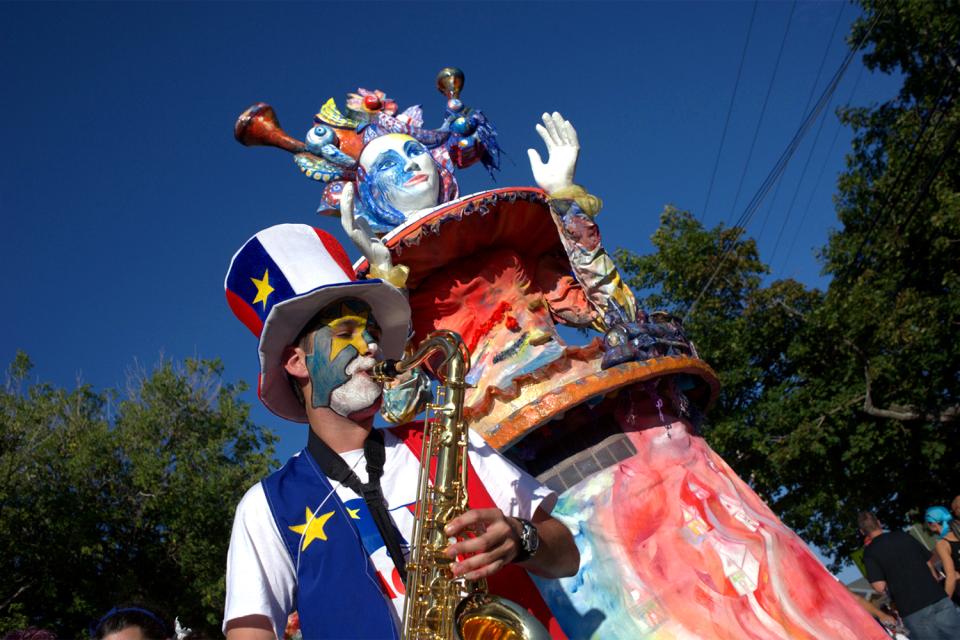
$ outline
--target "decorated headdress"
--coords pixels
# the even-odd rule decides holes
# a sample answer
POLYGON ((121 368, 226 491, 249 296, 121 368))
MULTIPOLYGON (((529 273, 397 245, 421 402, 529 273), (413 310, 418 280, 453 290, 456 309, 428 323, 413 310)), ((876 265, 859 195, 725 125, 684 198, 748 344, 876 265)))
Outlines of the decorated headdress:
POLYGON ((330 303, 342 298, 357 298, 369 304, 382 330, 380 347, 387 358, 401 358, 408 333, 410 310, 406 297, 395 287, 378 279, 358 280, 344 250, 334 237, 322 230, 301 224, 281 224, 263 230, 251 237, 232 258, 225 280, 226 299, 233 312, 259 339, 260 373, 258 392, 263 403, 277 415, 298 422, 307 422, 306 411, 288 383, 282 360, 283 350, 294 342, 300 332, 317 313, 330 303))
POLYGON ((264 103, 257 103, 240 115, 235 126, 235 138, 246 146, 266 145, 279 147, 293 153, 296 164, 307 177, 324 184, 318 214, 339 215, 339 204, 344 185, 350 182, 356 183, 358 197, 356 215, 366 220, 374 232, 384 234, 404 221, 404 215, 377 199, 366 183, 364 171, 358 162, 364 147, 376 138, 390 134, 408 135, 425 146, 437 167, 441 180, 438 205, 455 199, 459 193, 454 171, 480 162, 491 172, 499 167, 500 150, 496 140, 496 131, 481 111, 468 107, 459 99, 465 76, 458 68, 445 68, 437 75, 437 87, 447 98, 444 121, 438 129, 424 128, 422 108, 416 104, 398 114, 398 105, 381 91, 371 91, 361 88, 347 95, 344 113, 339 110, 333 98, 328 99, 314 117, 314 123, 302 141, 292 138, 283 131, 272 108, 264 103))

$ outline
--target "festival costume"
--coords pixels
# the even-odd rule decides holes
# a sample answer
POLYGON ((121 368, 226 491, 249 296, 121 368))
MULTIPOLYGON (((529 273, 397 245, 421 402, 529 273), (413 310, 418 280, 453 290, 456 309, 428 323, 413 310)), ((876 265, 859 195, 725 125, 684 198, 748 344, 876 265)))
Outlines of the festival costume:
MULTIPOLYGON (((304 638, 394 638, 403 608, 404 586, 363 501, 357 494, 342 485, 322 506, 318 506, 333 488, 305 449, 262 482, 250 489, 238 508, 228 557, 226 620, 259 613, 271 619, 280 638, 290 611, 298 609, 304 638)), ((508 515, 529 519, 538 507, 549 513, 556 496, 529 476, 517 470, 476 436, 471 436, 471 507, 497 506, 508 515), (489 488, 490 504, 483 503, 483 492, 476 489, 481 486, 489 488)), ((400 533, 405 550, 412 529, 418 461, 419 443, 417 426, 389 430, 385 435, 387 457, 381 485, 392 517, 400 533)), ((344 454, 345 461, 365 480, 361 450, 344 454)), ((529 603, 531 607, 544 609, 542 603, 529 603)), ((519 567, 510 568, 526 576, 519 567)))
MULTIPOLYGON (((379 502, 368 503, 347 486, 332 485, 313 457, 309 447, 248 492, 238 507, 228 556, 227 591, 224 630, 232 619, 261 614, 271 620, 278 636, 282 636, 289 615, 297 608, 302 632, 306 638, 397 638, 405 588, 367 504, 379 513, 379 502)), ((296 341, 302 329, 326 306, 339 300, 341 312, 349 311, 352 323, 378 322, 384 354, 398 359, 407 335, 409 308, 403 295, 392 285, 377 279, 357 280, 341 247, 329 234, 305 225, 285 224, 259 231, 233 256, 224 285, 229 305, 258 338, 261 370, 259 393, 267 408, 290 420, 306 420, 303 404, 295 396, 283 370, 284 348, 296 341), (371 317, 349 300, 358 300, 370 306, 371 317)), ((547 514, 556 500, 555 494, 502 458, 474 433, 468 470, 470 508, 496 507, 507 514, 530 520, 538 508, 547 514)), ((413 530, 422 424, 397 428, 385 437, 385 459, 379 485, 391 514, 385 516, 399 532, 404 547, 413 530)), ((526 572, 512 565, 490 580, 490 593, 506 595, 538 617, 556 638, 565 638, 526 572)), ((331 355, 354 345, 354 338, 339 337, 328 343, 331 355)), ((366 473, 359 463, 363 450, 344 454, 353 464, 355 473, 366 473)))
MULTIPOLYGON (((436 327, 460 332, 472 352, 465 416, 490 445, 561 495, 553 515, 572 530, 582 559, 575 577, 537 583, 563 630, 570 638, 880 639, 888 636, 763 502, 706 443, 698 431, 701 418, 719 392, 717 377, 685 336, 679 320, 664 313, 642 313, 602 246, 595 221, 600 201, 575 185, 549 193, 533 188, 500 188, 458 198, 450 167, 462 168, 481 158, 497 158, 495 131, 487 120, 441 87, 448 98, 445 123, 437 130, 424 129, 419 107, 396 116, 397 108, 377 92, 378 108, 360 114, 353 93, 348 99, 348 114, 359 118, 344 126, 331 99, 315 121, 342 134, 339 149, 353 149, 358 135, 366 145, 384 132, 405 131, 428 146, 444 179, 434 207, 401 213, 383 204, 362 167, 332 171, 322 194, 321 212, 336 214, 344 183, 355 182, 359 194, 358 213, 382 239, 392 258, 390 271, 361 259, 355 270, 406 287, 412 308, 415 339, 436 327), (603 335, 582 346, 567 345, 558 334, 556 323, 598 329, 603 335)), ((402 421, 416 413, 421 396, 414 385, 389 391, 385 403, 392 418, 402 421)), ((274 122, 256 142, 243 131, 237 137, 246 144, 267 142, 296 152, 298 140, 277 137, 274 122)))

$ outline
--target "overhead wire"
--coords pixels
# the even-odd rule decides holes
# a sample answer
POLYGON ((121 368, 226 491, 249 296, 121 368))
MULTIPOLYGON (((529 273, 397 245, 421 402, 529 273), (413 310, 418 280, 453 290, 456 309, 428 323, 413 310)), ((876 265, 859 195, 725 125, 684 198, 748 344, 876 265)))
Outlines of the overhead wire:
MULTIPOLYGON (((819 119, 819 123, 801 172, 772 249, 770 253, 769 261, 771 265, 775 256, 784 232, 789 223, 792 212, 811 161, 812 157, 826 120, 826 116, 819 119)), ((822 71, 828 58, 832 43, 845 5, 841 4, 838 12, 817 72, 816 78, 810 90, 803 112, 806 112, 813 98, 814 92, 819 82, 822 71)), ((778 187, 783 182, 778 182, 778 187)))
POLYGON ((760 113, 744 166, 738 184, 731 211, 735 211, 752 157, 770 98, 785 47, 787 38, 797 4, 797 0, 793 0, 790 11, 773 70, 763 102, 760 113))
POLYGON ((702 222, 705 218, 714 185, 723 147, 725 142, 739 86, 749 44, 753 28, 754 21, 759 0, 755 0, 752 9, 748 25, 746 37, 739 65, 733 90, 727 112, 721 137, 706 196, 704 205, 701 211, 699 218, 702 222))
POLYGON ((717 259, 717 266, 683 316, 684 321, 688 318, 719 272, 726 258, 735 246, 746 225, 759 207, 774 183, 783 172, 796 150, 802 138, 830 100, 844 74, 856 55, 865 43, 884 11, 882 6, 856 45, 852 47, 813 108, 802 121, 793 137, 770 172, 733 226, 737 230, 732 241, 728 243, 717 259))
MULTIPOLYGON (((807 100, 800 113, 807 113, 820 80, 838 26, 845 7, 843 3, 838 3, 838 11, 831 32, 827 39, 827 43, 819 66, 817 70, 814 82, 811 85, 807 100)), ((778 180, 770 204, 762 218, 761 226, 755 237, 759 241, 762 237, 771 213, 775 210, 775 205, 779 195, 780 190, 783 185, 783 180, 778 180)), ((811 154, 816 145, 816 141, 819 137, 819 129, 811 147, 811 154)), ((783 226, 781 226, 780 234, 778 232, 777 244, 779 244, 779 237, 783 231, 783 226)), ((803 177, 804 170, 798 183, 798 189, 803 177)), ((788 210, 788 218, 792 206, 792 202, 788 210)), ((793 198, 796 199, 796 191, 793 198)), ((807 163, 809 163, 809 154, 807 163)), ((767 263, 772 264, 772 261, 767 263)))
MULTIPOLYGON (((821 166, 798 224, 798 228, 802 229, 812 205, 813 200, 826 169, 839 136, 844 127, 839 121, 825 155, 825 159, 821 166)), ((861 65, 858 72, 849 95, 845 104, 851 104, 854 96, 859 86, 865 70, 865 66, 861 65)), ((790 242, 782 263, 781 271, 786 268, 797 240, 798 234, 792 234, 790 242)))
MULTIPOLYGON (((863 250, 883 215, 895 204, 899 203, 901 195, 917 167, 916 161, 918 154, 922 156, 933 139, 937 128, 943 122, 943 116, 935 124, 930 136, 920 145, 936 114, 945 113, 951 108, 955 95, 951 95, 946 104, 942 105, 940 101, 947 89, 954 82, 954 73, 946 74, 931 108, 927 111, 921 122, 920 129, 911 145, 906 158, 901 164, 897 173, 892 182, 891 193, 873 216, 867 226, 850 263, 845 270, 855 270, 862 264, 863 250)), ((919 103, 916 110, 920 110, 919 103)))

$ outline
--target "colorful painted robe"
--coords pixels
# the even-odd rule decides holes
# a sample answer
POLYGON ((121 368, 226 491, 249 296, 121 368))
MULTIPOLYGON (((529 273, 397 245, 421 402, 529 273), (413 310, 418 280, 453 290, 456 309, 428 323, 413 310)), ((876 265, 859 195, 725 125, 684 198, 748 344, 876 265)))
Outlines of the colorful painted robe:
POLYGON ((596 226, 571 200, 550 201, 537 189, 501 189, 460 199, 414 217, 384 238, 395 262, 407 265, 416 342, 436 327, 460 332, 473 352, 469 381, 477 386, 468 397, 465 414, 488 442, 562 494, 554 515, 570 526, 581 552, 581 569, 575 577, 537 583, 563 629, 570 638, 865 639, 884 639, 887 635, 815 558, 804 544, 682 419, 660 414, 648 394, 675 384, 704 406, 717 391, 715 373, 694 355, 625 363, 601 371, 602 349, 598 340, 583 347, 564 344, 555 323, 603 328, 604 301, 614 298, 633 316, 633 299, 603 249, 596 226), (642 386, 659 380, 671 382, 654 387, 642 386))
POLYGON ((796 639, 880 640, 888 637, 803 543, 699 436, 690 435, 684 422, 673 420, 669 430, 660 425, 654 412, 639 428, 626 432, 637 451, 636 455, 596 473, 563 493, 553 514, 571 528, 581 553, 581 569, 575 577, 537 583, 569 637, 635 640, 639 638, 751 640, 796 639))

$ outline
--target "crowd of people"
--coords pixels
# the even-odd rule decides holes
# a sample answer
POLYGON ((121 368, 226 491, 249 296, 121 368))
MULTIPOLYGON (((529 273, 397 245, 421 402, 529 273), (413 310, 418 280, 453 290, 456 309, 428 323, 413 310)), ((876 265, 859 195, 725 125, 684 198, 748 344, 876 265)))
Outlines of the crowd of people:
POLYGON ((912 640, 948 640, 960 638, 960 591, 957 584, 960 565, 960 495, 952 501, 950 509, 943 506, 931 506, 924 513, 924 524, 936 541, 932 552, 916 538, 904 531, 886 531, 874 513, 863 511, 858 517, 858 528, 865 541, 863 560, 867 580, 877 592, 888 595, 894 609, 901 619, 912 640))

